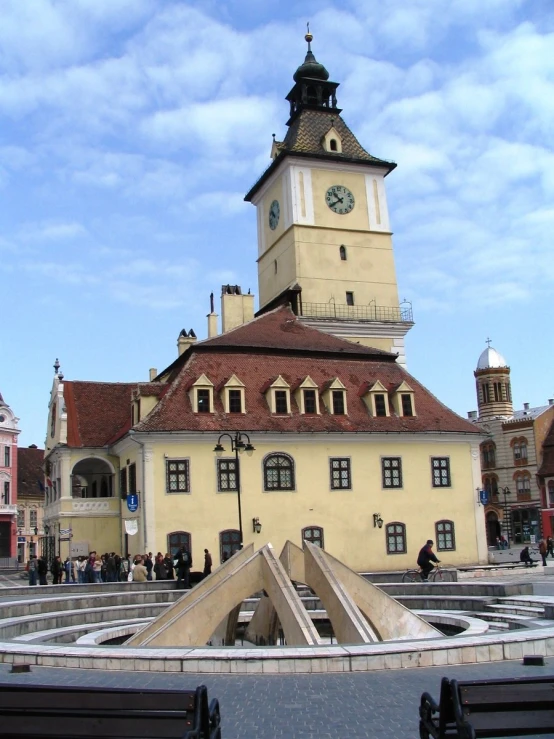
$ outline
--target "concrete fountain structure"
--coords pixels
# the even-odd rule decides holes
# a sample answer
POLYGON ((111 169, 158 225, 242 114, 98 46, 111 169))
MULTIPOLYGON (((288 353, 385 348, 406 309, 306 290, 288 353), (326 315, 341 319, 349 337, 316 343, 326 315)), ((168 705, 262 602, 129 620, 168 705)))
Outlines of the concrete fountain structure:
POLYGON ((251 545, 235 555, 189 592, 176 591, 172 582, 106 584, 8 588, 0 592, 0 662, 62 667, 201 673, 322 673, 483 662, 522 658, 523 654, 554 655, 554 598, 533 596, 531 583, 467 581, 440 585, 406 584, 390 581, 377 587, 322 550, 307 543, 303 550, 288 542, 278 559, 269 544, 255 552, 251 545), (308 611, 304 604, 317 601, 318 616, 329 619, 338 644, 324 644, 314 624, 316 611, 308 611), (286 646, 232 646, 238 621, 245 625, 247 641, 271 644, 282 631, 286 646), (306 583, 317 595, 299 595, 298 583, 306 583), (452 627, 458 634, 446 637, 437 628, 452 627))

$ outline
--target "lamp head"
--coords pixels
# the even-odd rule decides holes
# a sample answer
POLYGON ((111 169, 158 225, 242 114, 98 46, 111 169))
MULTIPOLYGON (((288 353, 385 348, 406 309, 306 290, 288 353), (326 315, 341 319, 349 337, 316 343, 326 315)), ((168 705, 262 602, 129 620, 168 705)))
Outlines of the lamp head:
POLYGON ((215 454, 219 456, 225 452, 225 448, 218 442, 214 448, 214 450, 215 454))

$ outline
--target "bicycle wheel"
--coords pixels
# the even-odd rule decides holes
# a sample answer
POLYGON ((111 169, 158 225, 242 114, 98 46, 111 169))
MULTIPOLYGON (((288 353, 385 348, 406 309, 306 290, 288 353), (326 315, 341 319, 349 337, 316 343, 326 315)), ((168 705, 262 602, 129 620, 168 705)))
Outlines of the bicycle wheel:
POLYGON ((402 578, 402 582, 411 582, 413 583, 417 582, 421 582, 421 578, 419 570, 413 569, 414 570, 409 570, 405 572, 402 578))
POLYGON ((442 568, 437 570, 432 573, 432 580, 435 582, 454 582, 454 575, 452 571, 443 569, 442 568))

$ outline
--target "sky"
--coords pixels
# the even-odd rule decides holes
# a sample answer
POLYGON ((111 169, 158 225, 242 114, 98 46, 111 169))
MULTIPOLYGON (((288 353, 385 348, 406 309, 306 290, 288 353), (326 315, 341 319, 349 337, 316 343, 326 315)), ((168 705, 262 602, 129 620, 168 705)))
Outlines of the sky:
POLYGON ((182 328, 206 338, 210 292, 215 292, 217 306, 222 283, 239 284, 257 294, 257 245, 255 208, 242 199, 270 162, 272 133, 284 138, 292 76, 304 58, 306 21, 310 21, 314 54, 340 85, 337 100, 344 119, 370 154, 399 164, 386 180, 400 297, 412 302, 415 325, 406 338, 408 370, 461 416, 476 407, 473 372, 487 337, 511 366, 514 407, 544 405, 554 394, 551 302, 554 285, 554 5, 551 0, 316 0, 213 0, 0 0, 0 273, 2 324, 0 331, 0 392, 20 420, 20 445, 44 444, 54 360, 58 357, 66 380, 147 381, 149 367, 164 368, 177 357, 176 340, 182 328))

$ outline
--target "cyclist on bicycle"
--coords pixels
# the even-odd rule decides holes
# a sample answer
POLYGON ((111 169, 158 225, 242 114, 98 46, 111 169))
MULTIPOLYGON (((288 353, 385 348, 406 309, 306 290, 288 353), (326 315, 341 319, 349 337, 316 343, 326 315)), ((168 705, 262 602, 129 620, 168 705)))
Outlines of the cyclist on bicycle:
POLYGON ((428 580, 429 573, 433 570, 434 566, 433 562, 438 564, 440 562, 432 550, 433 544, 433 540, 427 540, 426 544, 420 549, 417 560, 417 564, 421 570, 421 577, 423 582, 427 582, 428 580))

